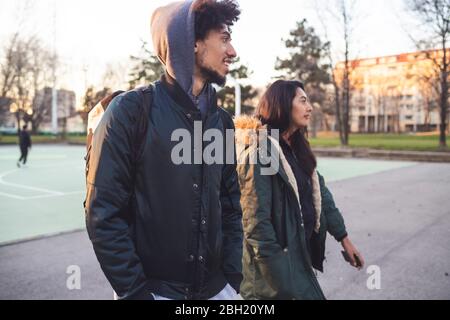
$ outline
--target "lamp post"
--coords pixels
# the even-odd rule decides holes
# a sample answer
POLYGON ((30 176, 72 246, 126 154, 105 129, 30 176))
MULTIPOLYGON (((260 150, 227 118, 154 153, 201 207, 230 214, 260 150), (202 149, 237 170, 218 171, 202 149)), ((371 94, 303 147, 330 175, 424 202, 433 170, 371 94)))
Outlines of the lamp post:
POLYGON ((234 77, 229 77, 229 79, 233 84, 235 88, 235 115, 236 117, 241 115, 241 89, 238 79, 232 78, 234 77))

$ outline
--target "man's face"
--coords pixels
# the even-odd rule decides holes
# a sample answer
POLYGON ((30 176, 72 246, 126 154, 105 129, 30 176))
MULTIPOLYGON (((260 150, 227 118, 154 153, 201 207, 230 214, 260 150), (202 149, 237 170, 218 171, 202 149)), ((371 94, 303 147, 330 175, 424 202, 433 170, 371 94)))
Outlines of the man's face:
POLYGON ((231 44, 231 36, 228 29, 225 25, 219 30, 211 30, 204 40, 198 40, 195 46, 196 64, 196 68, 205 79, 206 81, 218 84, 218 85, 223 86, 226 81, 226 76, 229 72, 230 65, 236 56, 236 52, 231 44))

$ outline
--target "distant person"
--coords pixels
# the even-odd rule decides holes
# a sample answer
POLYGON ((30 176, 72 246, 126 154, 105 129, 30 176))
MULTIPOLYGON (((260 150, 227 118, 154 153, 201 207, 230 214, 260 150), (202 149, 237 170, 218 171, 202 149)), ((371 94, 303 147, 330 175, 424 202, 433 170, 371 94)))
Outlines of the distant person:
POLYGON ((21 131, 19 131, 19 143, 21 154, 21 158, 17 161, 17 165, 20 169, 21 165, 22 161, 22 165, 26 165, 28 153, 32 146, 31 138, 30 135, 27 130, 27 125, 24 125, 21 131))

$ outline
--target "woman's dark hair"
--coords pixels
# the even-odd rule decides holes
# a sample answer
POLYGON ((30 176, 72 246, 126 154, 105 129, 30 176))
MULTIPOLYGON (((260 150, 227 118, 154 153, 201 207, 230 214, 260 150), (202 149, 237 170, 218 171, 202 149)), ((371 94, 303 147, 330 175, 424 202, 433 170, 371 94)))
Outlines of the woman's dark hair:
POLYGON ((195 40, 204 40, 211 30, 220 30, 224 25, 231 27, 239 19, 240 11, 238 4, 233 0, 224 0, 220 1, 214 0, 202 0, 197 2, 194 9, 195 15, 195 40))
MULTIPOLYGON (((292 105, 298 88, 305 90, 304 85, 298 81, 292 81, 278 80, 269 87, 261 99, 257 108, 256 115, 262 123, 272 129, 278 129, 280 132, 280 136, 289 128, 292 121, 292 105)), ((291 147, 302 168, 310 175, 311 175, 317 166, 317 160, 313 153, 307 138, 307 128, 302 128, 294 133, 290 138, 291 147)))

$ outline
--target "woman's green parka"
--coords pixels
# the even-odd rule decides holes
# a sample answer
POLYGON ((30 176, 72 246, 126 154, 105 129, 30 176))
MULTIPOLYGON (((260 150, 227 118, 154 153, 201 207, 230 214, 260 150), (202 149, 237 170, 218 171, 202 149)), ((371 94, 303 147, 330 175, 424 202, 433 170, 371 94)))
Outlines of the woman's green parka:
POLYGON ((267 129, 255 118, 244 116, 236 119, 236 147, 238 162, 237 167, 241 192, 241 204, 243 212, 244 241, 243 250, 243 273, 244 279, 241 285, 241 294, 244 299, 282 299, 286 300, 307 299, 325 299, 312 267, 322 272, 327 231, 339 241, 347 236, 344 221, 334 202, 332 195, 325 185, 324 179, 315 171, 312 176, 314 206, 316 210, 316 223, 311 242, 311 256, 308 252, 302 218, 299 193, 293 172, 284 156, 277 139, 268 135, 267 129), (277 170, 268 174, 277 163, 279 164, 277 170))

